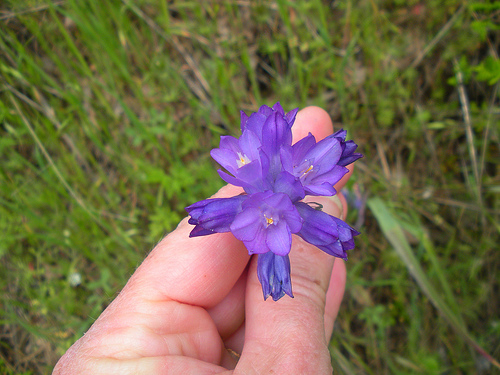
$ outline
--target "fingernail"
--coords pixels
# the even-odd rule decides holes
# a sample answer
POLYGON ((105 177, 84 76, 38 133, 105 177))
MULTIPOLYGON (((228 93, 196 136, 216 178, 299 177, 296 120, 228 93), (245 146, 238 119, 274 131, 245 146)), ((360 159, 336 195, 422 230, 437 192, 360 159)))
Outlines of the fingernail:
POLYGON ((316 203, 322 205, 322 211, 336 217, 341 218, 343 217, 343 207, 342 203, 337 195, 332 196, 307 196, 304 200, 304 202, 309 203, 316 203))

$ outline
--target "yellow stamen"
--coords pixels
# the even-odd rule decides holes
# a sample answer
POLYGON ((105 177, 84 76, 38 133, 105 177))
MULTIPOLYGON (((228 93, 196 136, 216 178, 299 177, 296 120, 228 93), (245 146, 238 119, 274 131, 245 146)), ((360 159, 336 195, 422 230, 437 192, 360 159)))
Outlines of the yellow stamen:
POLYGON ((239 158, 240 159, 236 161, 237 163, 238 168, 240 168, 245 165, 249 163, 250 161, 250 160, 247 156, 243 154, 238 152, 237 154, 239 158))
POLYGON ((309 173, 313 168, 315 166, 311 165, 308 169, 304 171, 301 177, 303 177, 309 173))
POLYGON ((274 224, 274 221, 272 217, 270 218, 268 218, 265 214, 264 216, 266 220, 266 225, 267 223, 266 227, 267 227, 272 224, 274 224))

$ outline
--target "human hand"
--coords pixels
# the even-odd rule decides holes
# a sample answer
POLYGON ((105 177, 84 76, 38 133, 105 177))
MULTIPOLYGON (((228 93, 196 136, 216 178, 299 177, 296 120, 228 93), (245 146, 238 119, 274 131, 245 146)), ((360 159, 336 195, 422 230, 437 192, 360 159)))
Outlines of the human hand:
MULTIPOLYGON (((294 235, 290 254, 291 274, 294 298, 285 297, 276 302, 263 299, 261 286, 257 278, 257 257, 250 257, 244 245, 229 232, 204 237, 188 238, 192 227, 185 218, 177 228, 159 243, 132 276, 124 288, 81 339, 76 342, 57 363, 53 374, 217 374, 227 372, 246 374, 282 373, 299 374, 323 374, 332 372, 328 343, 342 298, 345 284, 345 266, 343 260, 333 258, 294 235)), ((294 140, 300 139, 310 132, 319 140, 332 133, 332 124, 327 112, 315 107, 309 107, 299 112, 293 128, 294 140)), ((322 204, 325 212, 338 217, 346 212, 347 207, 342 194, 332 197, 314 197, 314 201, 322 204)), ((229 185, 222 188, 214 197, 230 197, 240 193, 242 189, 229 185)), ((335 186, 338 192, 348 179, 349 173, 335 186)))

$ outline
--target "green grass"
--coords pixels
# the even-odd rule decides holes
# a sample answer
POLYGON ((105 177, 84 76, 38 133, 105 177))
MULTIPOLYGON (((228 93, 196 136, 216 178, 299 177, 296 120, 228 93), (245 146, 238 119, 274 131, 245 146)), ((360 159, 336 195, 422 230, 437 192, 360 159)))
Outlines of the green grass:
POLYGON ((87 329, 116 294, 151 248, 186 215, 182 207, 213 194, 222 184, 208 153, 222 134, 239 134, 239 109, 250 111, 279 100, 286 109, 318 104, 330 113, 336 127, 344 126, 365 155, 348 187, 351 193, 368 197, 368 205, 350 211, 349 222, 358 224, 362 234, 349 258, 346 294, 331 343, 332 361, 339 374, 485 374, 499 372, 477 347, 500 359, 500 255, 498 251, 500 225, 499 120, 499 2, 447 1, 252 1, 82 1, 10 0, 0 4, 0 256, 3 271, 0 280, 0 372, 10 374, 48 373, 61 354, 87 329))

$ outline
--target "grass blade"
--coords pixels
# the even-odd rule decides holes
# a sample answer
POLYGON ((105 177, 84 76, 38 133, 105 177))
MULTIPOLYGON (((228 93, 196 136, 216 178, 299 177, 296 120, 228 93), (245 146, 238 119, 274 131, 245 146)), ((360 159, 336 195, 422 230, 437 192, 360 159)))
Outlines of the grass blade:
POLYGON ((407 268, 419 286, 422 291, 440 313, 448 322, 452 328, 470 344, 493 365, 500 368, 500 363, 485 351, 469 333, 467 329, 461 322, 461 318, 454 313, 443 300, 426 275, 419 262, 412 250, 410 245, 405 236, 403 230, 398 221, 388 209, 385 203, 379 198, 372 198, 367 203, 378 222, 384 235, 394 248, 396 252, 407 268))

